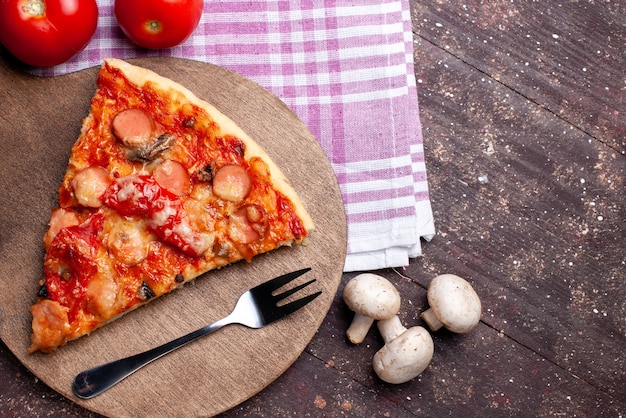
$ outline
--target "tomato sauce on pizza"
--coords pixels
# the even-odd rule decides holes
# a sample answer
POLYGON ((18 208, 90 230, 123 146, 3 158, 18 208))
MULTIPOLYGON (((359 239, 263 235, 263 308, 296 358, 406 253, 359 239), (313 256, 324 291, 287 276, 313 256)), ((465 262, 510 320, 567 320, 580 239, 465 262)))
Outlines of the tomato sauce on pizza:
POLYGON ((33 330, 29 351, 49 352, 68 341, 86 334, 127 312, 194 279, 205 272, 241 260, 251 261, 254 256, 293 243, 301 243, 313 228, 313 223, 297 195, 276 165, 254 140, 216 109, 173 81, 122 61, 111 59, 104 62, 97 80, 97 90, 77 141, 73 146, 67 170, 59 190, 59 205, 51 213, 50 226, 44 238, 44 273, 36 303, 32 306, 33 330))

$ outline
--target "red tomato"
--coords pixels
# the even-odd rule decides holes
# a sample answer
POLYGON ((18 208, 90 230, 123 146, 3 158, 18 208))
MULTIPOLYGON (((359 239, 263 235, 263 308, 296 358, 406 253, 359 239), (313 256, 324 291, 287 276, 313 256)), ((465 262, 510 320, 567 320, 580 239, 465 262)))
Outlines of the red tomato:
POLYGON ((98 18, 98 8, 95 0, 1 0, 0 5, 0 41, 10 53, 23 62, 35 66, 52 66, 60 64, 68 60, 86 47, 95 32, 98 18))
POLYGON ((155 49, 168 48, 180 44, 190 36, 198 25, 202 13, 203 5, 203 0, 115 0, 114 10, 116 19, 123 31, 129 39, 138 45, 146 48, 155 49))

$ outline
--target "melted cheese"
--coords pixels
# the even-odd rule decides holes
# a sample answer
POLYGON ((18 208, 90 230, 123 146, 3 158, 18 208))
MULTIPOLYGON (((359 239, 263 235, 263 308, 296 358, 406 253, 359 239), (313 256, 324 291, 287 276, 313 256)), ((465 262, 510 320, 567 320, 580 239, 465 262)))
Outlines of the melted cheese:
POLYGON ((90 280, 86 290, 87 290, 86 295, 90 300, 90 306, 94 314, 97 314, 106 319, 113 317, 116 313, 115 309, 116 305, 118 291, 118 287, 115 281, 106 275, 97 275, 90 280))
POLYGON ((70 332, 70 326, 67 315, 68 309, 59 304, 58 302, 49 300, 42 300, 31 307, 31 310, 33 318, 32 323, 33 333, 31 337, 31 345, 29 352, 40 350, 46 352, 65 342, 66 335, 70 332))
POLYGON ((122 202, 129 200, 136 202, 143 197, 143 193, 134 185, 130 176, 124 179, 123 185, 117 193, 117 201, 122 202))
POLYGON ((149 232, 144 222, 134 219, 127 220, 120 217, 114 217, 111 223, 112 227, 109 232, 107 240, 107 245, 108 249, 116 259, 130 266, 136 265, 142 261, 148 256, 150 248, 150 243, 157 239, 153 234, 149 232))
POLYGON ((177 209, 173 206, 173 202, 168 200, 163 199, 163 208, 152 215, 151 220, 152 225, 159 227, 163 226, 171 222, 171 219, 177 215, 177 209))

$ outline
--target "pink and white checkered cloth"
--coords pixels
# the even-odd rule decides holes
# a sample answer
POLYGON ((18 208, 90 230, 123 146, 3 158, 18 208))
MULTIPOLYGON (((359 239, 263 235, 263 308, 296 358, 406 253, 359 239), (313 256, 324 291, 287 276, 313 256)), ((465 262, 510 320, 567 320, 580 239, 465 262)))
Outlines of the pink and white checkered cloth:
POLYGON ((327 154, 336 173, 344 201, 348 224, 348 254, 344 271, 359 271, 408 265, 409 258, 421 255, 420 237, 430 239, 435 233, 427 186, 413 62, 413 44, 408 0, 372 0, 365 2, 342 0, 269 0, 252 2, 231 0, 205 2, 203 15, 194 34, 183 44, 169 50, 149 51, 136 47, 125 38, 113 16, 113 0, 98 0, 100 15, 97 32, 87 48, 69 62, 53 68, 33 70, 39 76, 55 76, 99 65, 105 57, 129 58, 151 56, 176 56, 217 64, 246 76, 272 92, 289 106, 309 128, 327 154))

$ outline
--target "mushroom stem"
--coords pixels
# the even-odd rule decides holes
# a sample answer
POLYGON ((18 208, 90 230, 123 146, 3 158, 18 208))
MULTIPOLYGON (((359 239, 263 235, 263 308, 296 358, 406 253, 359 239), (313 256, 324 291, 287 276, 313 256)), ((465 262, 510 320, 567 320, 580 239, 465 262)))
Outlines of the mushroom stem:
POLYGON ((370 317, 356 313, 349 327, 346 332, 346 335, 353 344, 357 344, 362 343, 370 328, 374 321, 374 319, 370 317))
POLYGON ((436 331, 442 327, 443 326, 442 322, 438 319, 435 313, 432 308, 429 308, 421 314, 422 319, 427 323, 429 327, 432 331, 436 331))
POLYGON ((398 313, 400 307, 401 301, 399 293, 393 284, 383 277, 369 273, 362 273, 349 281, 346 285, 343 292, 343 297, 344 301, 350 310, 354 311, 355 315, 353 320, 346 332, 347 337, 352 343, 357 344, 361 343, 364 339, 374 320, 382 320, 390 318, 398 313))
POLYGON ((378 321, 377 326, 386 344, 400 335, 408 329, 403 326, 398 316, 397 315, 389 319, 378 321))

